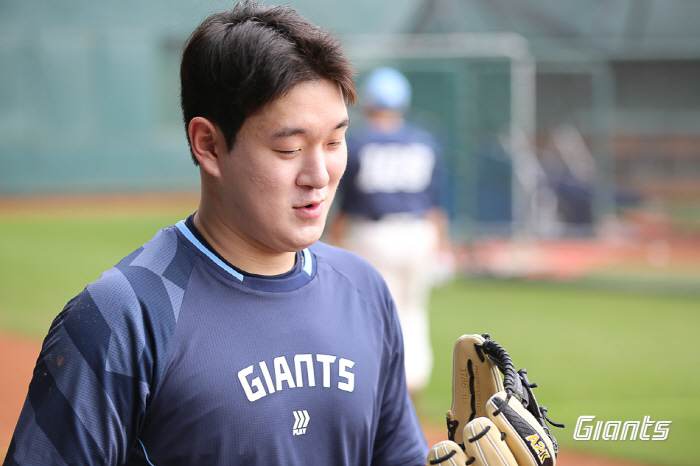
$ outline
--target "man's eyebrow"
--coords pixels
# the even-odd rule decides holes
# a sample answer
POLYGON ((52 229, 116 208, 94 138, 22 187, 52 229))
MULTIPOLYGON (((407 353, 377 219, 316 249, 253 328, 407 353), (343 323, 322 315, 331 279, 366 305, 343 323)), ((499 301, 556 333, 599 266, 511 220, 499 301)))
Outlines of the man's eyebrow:
MULTIPOLYGON (((308 131, 302 128, 288 127, 284 127, 271 135, 271 139, 275 140, 278 139, 294 136, 300 134, 304 134, 308 131)), ((349 126, 349 118, 345 118, 340 122, 332 129, 336 130, 345 127, 349 126)))
POLYGON ((301 128, 285 127, 271 134, 271 139, 275 140, 278 139, 294 136, 298 134, 302 134, 306 133, 306 130, 301 128))

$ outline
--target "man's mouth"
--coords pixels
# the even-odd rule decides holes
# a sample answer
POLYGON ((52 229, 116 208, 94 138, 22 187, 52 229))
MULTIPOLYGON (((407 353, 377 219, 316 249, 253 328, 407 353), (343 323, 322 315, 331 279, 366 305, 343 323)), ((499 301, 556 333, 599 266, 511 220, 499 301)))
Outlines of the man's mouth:
POLYGON ((308 218, 315 218, 319 217, 322 213, 323 209, 323 201, 318 201, 320 202, 315 202, 311 203, 301 206, 295 207, 295 211, 296 210, 308 218))

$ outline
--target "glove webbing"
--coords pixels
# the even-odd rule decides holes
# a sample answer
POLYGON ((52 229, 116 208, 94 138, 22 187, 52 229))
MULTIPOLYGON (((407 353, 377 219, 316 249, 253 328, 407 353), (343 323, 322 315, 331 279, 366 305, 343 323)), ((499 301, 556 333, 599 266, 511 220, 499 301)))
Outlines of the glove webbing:
POLYGON ((485 332, 482 336, 485 340, 483 344, 474 344, 477 354, 482 362, 484 362, 484 352, 493 361, 504 376, 503 382, 504 390, 506 391, 508 398, 514 394, 518 394, 523 406, 527 407, 529 401, 526 397, 526 393, 522 388, 518 374, 515 370, 514 365, 507 351, 499 344, 495 341, 490 339, 490 335, 485 332))
MULTIPOLYGON (((516 372, 512 361, 506 350, 499 344, 495 341, 490 339, 490 335, 486 333, 481 334, 485 341, 482 345, 475 344, 475 348, 478 355, 482 362, 485 360, 483 354, 485 353, 496 365, 503 375, 503 385, 506 392, 506 398, 502 408, 506 407, 510 397, 514 395, 519 399, 524 408, 528 409, 539 422, 552 439, 554 438, 545 422, 545 420, 553 426, 560 428, 565 428, 564 424, 558 423, 551 420, 547 414, 547 408, 544 406, 539 406, 531 389, 537 387, 537 383, 531 383, 527 377, 527 369, 522 369, 516 372)), ((497 409, 493 415, 498 415, 502 409, 497 409)), ((474 403, 474 399, 472 396, 472 404, 474 403)), ((472 405, 472 413, 475 407, 472 405)))

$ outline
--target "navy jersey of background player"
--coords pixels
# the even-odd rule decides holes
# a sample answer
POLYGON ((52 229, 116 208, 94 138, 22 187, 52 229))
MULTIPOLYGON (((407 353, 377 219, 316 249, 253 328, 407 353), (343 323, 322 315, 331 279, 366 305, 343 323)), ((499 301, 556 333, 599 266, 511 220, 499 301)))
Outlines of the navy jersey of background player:
POLYGON ((376 221, 386 214, 399 213, 413 213, 420 216, 432 208, 441 204, 441 192, 444 188, 446 176, 441 153, 439 147, 430 133, 406 122, 399 130, 389 133, 381 132, 366 126, 348 137, 348 160, 346 172, 341 180, 340 189, 342 193, 341 210, 376 221))
POLYGON ((295 269, 274 278, 243 274, 219 257, 196 230, 191 218, 160 231, 154 238, 104 274, 70 302, 53 323, 45 340, 5 464, 78 465, 110 464, 179 465, 398 465, 423 464, 428 449, 405 387, 401 334, 392 300, 380 276, 359 257, 319 242, 298 253, 295 269))

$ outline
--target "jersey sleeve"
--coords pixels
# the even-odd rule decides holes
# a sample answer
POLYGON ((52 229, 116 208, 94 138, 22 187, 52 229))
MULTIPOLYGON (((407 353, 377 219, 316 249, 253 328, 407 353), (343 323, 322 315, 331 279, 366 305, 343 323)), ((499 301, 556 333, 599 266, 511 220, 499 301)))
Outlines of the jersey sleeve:
POLYGON ((424 436, 406 386, 403 342, 400 327, 392 299, 388 297, 388 304, 390 308, 387 343, 387 353, 388 369, 381 393, 380 407, 381 411, 376 438, 372 464, 378 466, 397 466, 424 465, 428 451, 426 440, 424 436))
POLYGON ((138 299, 133 283, 137 281, 158 286, 146 271, 128 270, 124 272, 114 267, 67 304, 51 325, 34 370, 28 393, 7 456, 5 465, 121 465, 125 463, 135 445, 157 374, 156 346, 164 331, 163 319, 153 316, 154 303, 138 299))

